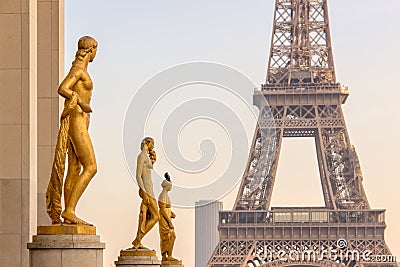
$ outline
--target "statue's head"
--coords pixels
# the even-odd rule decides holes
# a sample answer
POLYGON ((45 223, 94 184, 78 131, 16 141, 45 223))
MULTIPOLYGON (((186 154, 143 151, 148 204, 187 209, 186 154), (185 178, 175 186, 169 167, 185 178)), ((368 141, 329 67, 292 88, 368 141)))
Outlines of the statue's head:
POLYGON ((168 190, 166 191, 171 191, 172 189, 172 182, 169 174, 168 173, 168 172, 164 174, 165 179, 166 178, 162 183, 161 185, 163 189, 168 190))
POLYGON ((148 153, 148 155, 153 165, 156 161, 157 160, 156 153, 153 149, 154 149, 154 139, 150 137, 147 137, 143 139, 141 143, 141 150, 145 149, 148 153))
POLYGON ((86 56, 88 55, 90 56, 89 60, 91 63, 94 59, 96 55, 98 43, 97 42, 93 37, 88 36, 84 36, 80 38, 78 42, 78 50, 76 54, 76 58, 82 59, 86 56))
POLYGON ((154 148, 154 139, 150 137, 146 137, 142 140, 141 145, 141 147, 140 147, 142 151, 146 146, 148 149, 149 150, 153 150, 154 148))

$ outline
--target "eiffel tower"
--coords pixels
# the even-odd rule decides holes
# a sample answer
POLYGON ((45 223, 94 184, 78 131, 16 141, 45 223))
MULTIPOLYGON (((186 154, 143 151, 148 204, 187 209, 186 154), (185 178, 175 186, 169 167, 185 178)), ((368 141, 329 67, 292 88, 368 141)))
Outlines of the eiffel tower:
POLYGON ((336 81, 330 33, 327 0, 276 0, 273 31, 266 83, 254 93, 254 104, 260 108, 260 114, 247 164, 233 210, 220 212, 219 219, 219 232, 220 240, 207 266, 216 267, 297 266, 305 265, 320 266, 395 266, 396 257, 392 255, 384 240, 385 225, 385 210, 371 210, 362 185, 363 177, 355 148, 351 145, 343 114, 342 107, 349 95, 348 89, 336 81), (283 137, 314 137, 325 207, 279 208, 269 207, 276 174, 282 141, 283 137))

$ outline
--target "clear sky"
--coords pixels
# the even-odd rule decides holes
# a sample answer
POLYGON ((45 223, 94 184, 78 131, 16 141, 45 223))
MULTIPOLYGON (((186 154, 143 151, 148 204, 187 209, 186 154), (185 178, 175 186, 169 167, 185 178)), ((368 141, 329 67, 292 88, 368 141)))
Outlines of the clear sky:
MULTIPOLYGON (((75 53, 77 40, 84 35, 91 35, 99 41, 98 55, 89 68, 94 84, 92 104, 93 112, 90 130, 95 149, 99 171, 81 200, 77 212, 86 220, 95 223, 102 240, 106 245, 104 266, 112 266, 121 249, 128 248, 136 233, 139 199, 136 185, 125 162, 122 139, 125 114, 132 99, 144 82, 168 67, 187 62, 200 61, 214 62, 229 66, 246 75, 254 84, 259 85, 264 82, 269 51, 273 16, 273 0, 239 1, 218 0, 186 1, 180 0, 158 1, 137 1, 127 0, 107 1, 89 0, 85 1, 69 0, 65 2, 66 53, 65 58, 65 71, 69 69, 75 53)), ((351 95, 344 108, 348 128, 352 142, 357 148, 364 175, 364 186, 372 208, 387 208, 386 220, 388 225, 385 237, 394 255, 400 256, 400 221, 399 194, 400 178, 398 165, 400 146, 399 127, 400 67, 399 45, 400 35, 398 18, 399 0, 330 0, 329 4, 332 40, 338 81, 349 86, 351 95)), ((313 142, 308 139, 292 139, 284 141, 277 178, 272 199, 272 206, 322 206, 323 202, 313 142)), ((200 121, 193 124, 182 132, 180 148, 183 156, 194 161, 206 155, 208 146, 198 148, 202 140, 208 138, 215 142, 215 173, 225 172, 224 155, 228 155, 230 142, 225 128, 209 121, 200 121)), ((189 208, 183 209, 175 209, 178 217, 175 221, 177 234, 176 257, 183 259, 186 266, 194 266, 194 210, 189 208)), ((173 164, 165 158, 163 144, 155 143, 159 157, 155 172, 174 171, 173 164)), ((199 186, 196 174, 188 174, 183 179, 176 170, 176 179, 182 186, 191 187, 199 186)), ((135 156, 139 152, 139 141, 143 136, 143 125, 138 125, 138 131, 131 133, 135 146, 128 146, 135 156)), ((159 251, 158 232, 155 228, 143 242, 159 251)), ((175 108, 173 102, 169 102, 171 109, 165 104, 152 114, 151 122, 158 120, 157 113, 164 117, 175 108)), ((243 156, 243 163, 237 166, 235 180, 240 179, 247 158, 249 141, 246 148, 237 152, 243 156)), ((193 87, 194 91, 202 90, 202 96, 221 100, 207 88, 193 87)), ((236 194, 234 189, 224 199, 226 209, 230 209, 236 194)), ((252 137, 251 115, 240 126, 246 128, 247 137, 252 137)), ((144 132, 156 137, 160 135, 155 124, 144 132)), ((170 95, 169 101, 176 100, 185 95, 181 90, 179 96, 170 95)), ((252 90, 243 89, 242 94, 251 98, 252 90)), ((235 112, 242 114, 247 109, 238 107, 235 112)), ((235 102, 226 96, 227 102, 233 106, 235 102)), ((135 158, 127 158, 128 162, 134 163, 135 158)), ((179 198, 172 191, 171 195, 173 199, 179 198)), ((155 99, 145 99, 155 104, 155 99)), ((198 96, 194 93, 186 97, 198 96)))

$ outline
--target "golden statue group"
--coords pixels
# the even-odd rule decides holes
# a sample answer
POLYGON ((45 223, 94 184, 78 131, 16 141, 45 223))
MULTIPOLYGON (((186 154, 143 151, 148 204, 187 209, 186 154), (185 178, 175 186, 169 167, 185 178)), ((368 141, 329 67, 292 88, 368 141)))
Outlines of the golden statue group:
POLYGON ((177 262, 178 260, 172 257, 172 253, 175 240, 176 237, 172 220, 176 216, 171 210, 171 203, 168 192, 172 190, 172 183, 168 173, 164 174, 166 179, 162 182, 162 187, 163 189, 158 199, 158 206, 156 202, 153 190, 153 184, 151 176, 151 172, 156 161, 156 154, 154 150, 154 139, 147 137, 141 142, 141 152, 137 158, 136 178, 139 186, 139 195, 142 200, 140 208, 137 236, 132 243, 132 249, 137 250, 142 249, 147 250, 141 242, 143 238, 154 226, 158 221, 159 223, 160 244, 163 263, 164 262, 177 262))
MULTIPOLYGON (((51 175, 46 194, 47 212, 51 219, 53 225, 92 225, 77 217, 75 211, 78 202, 97 170, 96 160, 92 143, 88 131, 91 110, 90 103, 93 87, 92 81, 87 71, 88 63, 93 61, 96 55, 98 43, 93 37, 85 36, 78 40, 78 49, 70 71, 58 88, 58 93, 65 98, 65 104, 61 117, 60 126, 51 175), (67 174, 64 183, 65 162, 68 153, 68 165, 67 174), (62 212, 61 200, 63 194, 65 207, 62 212)), ((136 180, 139 186, 139 194, 141 201, 137 234, 136 239, 132 242, 133 246, 130 250, 149 250, 142 245, 142 238, 159 222, 160 245, 163 263, 182 263, 172 257, 173 248, 176 237, 172 220, 176 216, 171 210, 171 203, 168 193, 172 188, 172 182, 167 172, 165 176, 166 180, 162 182, 163 190, 157 202, 154 195, 151 172, 156 161, 156 154, 154 150, 154 139, 147 137, 141 142, 141 152, 137 158, 136 180)))

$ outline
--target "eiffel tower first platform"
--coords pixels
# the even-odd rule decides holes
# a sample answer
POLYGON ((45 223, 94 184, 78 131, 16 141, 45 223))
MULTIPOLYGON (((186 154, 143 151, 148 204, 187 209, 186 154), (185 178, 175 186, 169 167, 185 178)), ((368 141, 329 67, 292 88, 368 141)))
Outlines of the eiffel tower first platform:
POLYGON ((219 217, 219 232, 220 240, 209 262, 207 267, 304 266, 396 266, 396 257, 392 255, 384 240, 385 225, 385 210, 371 210, 362 185, 363 178, 357 153, 351 144, 342 111, 342 107, 349 95, 348 89, 336 81, 330 34, 327 0, 276 0, 273 31, 266 84, 254 92, 254 104, 260 108, 260 114, 247 164, 233 210, 220 212, 219 217), (270 207, 271 196, 275 179, 282 141, 283 137, 314 137, 325 205, 323 208, 276 208, 270 207))

